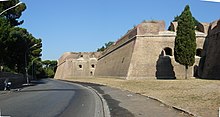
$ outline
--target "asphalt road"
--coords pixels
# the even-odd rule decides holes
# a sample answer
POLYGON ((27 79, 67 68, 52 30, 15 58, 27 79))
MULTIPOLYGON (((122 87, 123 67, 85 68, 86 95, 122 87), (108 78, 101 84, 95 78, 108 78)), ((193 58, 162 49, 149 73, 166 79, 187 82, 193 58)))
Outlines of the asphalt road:
POLYGON ((76 84, 63 82, 64 81, 50 80, 48 79, 36 82, 35 83, 36 85, 29 87, 24 88, 19 91, 4 92, 0 91, 0 107, 1 111, 0 116, 23 117, 103 117, 103 106, 101 100, 98 95, 89 89, 76 84))

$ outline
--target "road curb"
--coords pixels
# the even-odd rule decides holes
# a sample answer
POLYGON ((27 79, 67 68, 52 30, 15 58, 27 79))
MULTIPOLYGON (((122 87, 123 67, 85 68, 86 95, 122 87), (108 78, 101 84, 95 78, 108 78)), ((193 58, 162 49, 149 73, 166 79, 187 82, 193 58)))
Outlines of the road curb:
POLYGON ((104 117, 111 117, 110 114, 109 106, 108 105, 106 101, 102 96, 102 95, 98 93, 98 91, 93 88, 89 86, 87 86, 88 88, 97 94, 101 101, 103 106, 103 109, 104 117))
MULTIPOLYGON (((109 107, 106 101, 102 96, 102 95, 98 93, 99 92, 90 86, 86 85, 87 86, 83 85, 82 85, 78 83, 74 83, 76 84, 81 86, 85 88, 87 88, 97 95, 100 99, 102 104, 103 110, 103 117, 111 117, 109 107)), ((62 81, 70 83, 73 83, 73 82, 66 80, 59 80, 62 81)))
MULTIPOLYGON (((139 95, 144 96, 147 98, 157 101, 166 106, 174 109, 178 111, 180 111, 191 116, 196 117, 201 117, 189 111, 179 107, 170 105, 164 102, 164 101, 151 96, 143 95, 142 94, 133 92, 134 93, 139 95)), ((92 90, 100 97, 103 102, 103 104, 106 104, 107 106, 108 107, 106 100, 102 97, 103 96, 99 94, 98 91, 91 87, 87 85, 86 87, 90 88, 92 90)), ((110 114, 109 107, 107 111, 109 114, 109 116, 107 115, 104 117, 110 117, 110 114)), ((72 81, 64 80, 63 81, 71 82, 72 81)), ((123 91, 127 91, 131 92, 132 91, 126 90, 123 91)), ((99 84, 97 83, 91 83, 94 84, 99 84)), ((119 88, 118 88, 116 89, 123 90, 119 88)), ((81 85, 80 83, 79 85, 81 85)), ((106 84, 105 86, 107 86, 106 84)), ((116 88, 115 86, 114 88, 116 88)))

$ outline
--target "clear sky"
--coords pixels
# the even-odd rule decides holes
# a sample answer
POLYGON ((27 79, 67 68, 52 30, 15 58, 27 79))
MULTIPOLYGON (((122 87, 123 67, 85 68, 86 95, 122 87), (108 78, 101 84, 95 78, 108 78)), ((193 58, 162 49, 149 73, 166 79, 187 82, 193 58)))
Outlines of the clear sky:
POLYGON ((19 0, 27 4, 27 8, 20 19, 26 21, 20 26, 25 28, 37 38, 41 38, 43 41, 43 49, 42 56, 43 60, 49 59, 52 60, 57 60, 65 52, 90 52, 95 51, 105 43, 111 41, 115 41, 125 34, 129 29, 145 20, 164 20, 167 28, 176 15, 180 15, 186 5, 189 4, 194 17, 201 22, 211 22, 215 20, 220 19, 220 3, 214 2, 206 2, 199 0, 19 0))

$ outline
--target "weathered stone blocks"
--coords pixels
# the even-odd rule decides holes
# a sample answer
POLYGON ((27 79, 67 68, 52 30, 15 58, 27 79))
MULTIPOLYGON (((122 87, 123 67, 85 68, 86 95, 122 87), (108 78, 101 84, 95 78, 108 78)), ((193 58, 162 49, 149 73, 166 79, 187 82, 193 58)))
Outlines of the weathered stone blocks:
POLYGON ((220 79, 220 61, 219 63, 220 57, 220 51, 219 46, 220 48, 220 18, 219 20, 212 22, 210 26, 209 27, 208 34, 205 40, 204 49, 203 54, 202 52, 202 57, 200 61, 199 68, 199 76, 203 78, 214 79, 220 79))
MULTIPOLYGON (((82 76, 87 76, 110 77, 116 77, 126 79, 171 79, 176 78, 180 79, 184 78, 184 66, 181 65, 175 62, 174 57, 174 39, 175 41, 177 23, 171 23, 171 31, 165 30, 165 25, 164 21, 145 21, 143 22, 127 32, 124 36, 117 41, 103 52, 101 53, 65 53, 59 60, 58 65, 58 69, 55 78, 77 77, 82 76), (91 65, 97 66, 91 69, 91 65)), ((196 31, 197 47, 197 53, 195 65, 189 68, 188 73, 189 77, 195 76, 200 73, 197 66, 201 55, 205 52, 202 52, 204 41, 206 36, 207 28, 207 24, 202 23, 198 26, 199 31, 196 31)), ((213 66, 217 68, 219 66, 213 66)), ((219 39, 219 34, 217 36, 219 39)))

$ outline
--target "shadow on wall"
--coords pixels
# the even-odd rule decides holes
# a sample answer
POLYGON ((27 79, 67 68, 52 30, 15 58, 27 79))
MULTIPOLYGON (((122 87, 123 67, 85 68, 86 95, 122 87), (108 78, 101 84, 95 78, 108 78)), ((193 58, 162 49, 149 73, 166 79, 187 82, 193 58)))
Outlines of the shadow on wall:
POLYGON ((193 68, 193 72, 194 70, 193 75, 195 78, 199 78, 199 71, 198 73, 199 68, 198 65, 195 65, 193 68))
POLYGON ((198 77, 203 79, 220 80, 220 61, 219 63, 220 55, 220 48, 219 50, 220 42, 220 20, 214 22, 209 26, 208 33, 208 34, 205 40, 204 45, 204 50, 201 57, 198 68, 198 77))
POLYGON ((174 70, 173 69, 173 65, 172 65, 170 56, 164 56, 164 52, 163 50, 159 56, 158 61, 157 59, 156 70, 156 75, 157 79, 176 79, 174 70))

